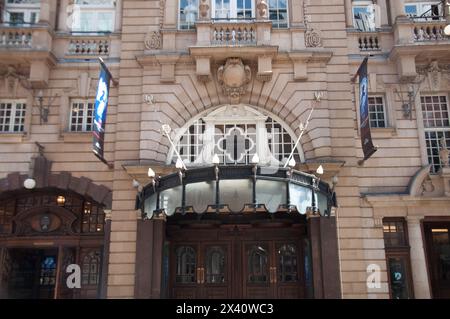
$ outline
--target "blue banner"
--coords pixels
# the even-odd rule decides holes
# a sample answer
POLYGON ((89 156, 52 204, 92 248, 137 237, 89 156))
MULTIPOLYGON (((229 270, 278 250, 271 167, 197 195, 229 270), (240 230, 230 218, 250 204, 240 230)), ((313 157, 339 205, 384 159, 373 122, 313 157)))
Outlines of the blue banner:
POLYGON ((103 162, 107 163, 104 157, 104 147, 105 127, 109 94, 109 90, 111 75, 109 71, 104 63, 100 62, 101 68, 97 90, 95 102, 94 115, 93 138, 93 151, 96 156, 103 162))
POLYGON ((357 74, 359 76, 360 112, 360 131, 362 147, 364 155, 364 160, 368 159, 377 149, 374 147, 371 136, 369 114, 369 107, 368 98, 369 93, 368 72, 368 57, 366 57, 360 67, 357 74))

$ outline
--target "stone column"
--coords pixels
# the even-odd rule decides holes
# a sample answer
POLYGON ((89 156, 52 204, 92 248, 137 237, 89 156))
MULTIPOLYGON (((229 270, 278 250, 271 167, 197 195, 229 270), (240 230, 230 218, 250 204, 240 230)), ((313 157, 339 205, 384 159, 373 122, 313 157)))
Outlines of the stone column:
POLYGON ((163 251, 165 235, 165 230, 166 222, 162 219, 154 219, 150 220, 138 220, 137 229, 136 258, 135 292, 135 298, 144 299, 157 299, 161 298, 161 292, 163 261, 163 251))
POLYGON ((411 263, 413 282, 414 292, 415 298, 420 299, 428 299, 431 297, 430 292, 429 281, 424 250, 425 240, 422 236, 420 217, 414 216, 407 216, 408 229, 409 241, 411 249, 410 251, 411 259, 411 263))
POLYGON ((41 0, 40 3, 39 22, 42 23, 46 23, 50 25, 53 29, 55 27, 56 15, 57 4, 56 0, 41 0))
POLYGON ((345 0, 345 10, 346 22, 346 26, 349 28, 353 28, 353 15, 352 4, 352 0, 345 0))

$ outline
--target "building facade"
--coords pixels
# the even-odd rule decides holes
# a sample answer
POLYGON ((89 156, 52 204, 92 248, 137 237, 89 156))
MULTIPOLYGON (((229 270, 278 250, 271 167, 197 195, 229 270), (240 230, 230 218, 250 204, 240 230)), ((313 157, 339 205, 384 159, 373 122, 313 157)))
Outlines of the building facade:
POLYGON ((2 0, 0 6, 0 297, 9 298, 450 298, 450 172, 447 145, 450 141, 450 40, 444 29, 449 23, 449 9, 443 1, 262 0, 2 0), (100 161, 91 153, 94 106, 99 70, 98 56, 102 58, 112 74, 106 127, 104 154, 107 164, 100 161), (369 117, 376 152, 364 163, 359 128, 359 92, 352 80, 365 56, 369 55, 369 117), (67 285, 71 273, 80 273, 80 287, 72 288, 67 285))

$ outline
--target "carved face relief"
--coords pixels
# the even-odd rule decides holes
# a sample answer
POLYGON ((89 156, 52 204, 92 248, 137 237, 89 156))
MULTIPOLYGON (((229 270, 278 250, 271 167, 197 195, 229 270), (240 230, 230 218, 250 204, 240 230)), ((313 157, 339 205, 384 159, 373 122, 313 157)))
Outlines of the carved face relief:
POLYGON ((223 66, 219 67, 217 77, 218 75, 218 82, 222 87, 224 94, 230 97, 231 103, 235 104, 239 103, 240 97, 245 94, 247 85, 251 80, 251 71, 250 67, 244 65, 241 59, 237 58, 229 58, 223 66))

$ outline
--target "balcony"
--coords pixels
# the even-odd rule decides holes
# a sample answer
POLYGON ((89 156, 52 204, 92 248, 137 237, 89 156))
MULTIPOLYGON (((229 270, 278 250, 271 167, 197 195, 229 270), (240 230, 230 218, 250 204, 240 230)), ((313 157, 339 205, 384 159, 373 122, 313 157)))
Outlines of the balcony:
POLYGON ((30 67, 29 80, 33 88, 41 88, 47 85, 50 67, 56 63, 56 59, 51 52, 52 44, 52 34, 48 25, 28 24, 2 24, 0 32, 0 60, 4 64, 21 64, 30 67))
POLYGON ((86 38, 73 38, 69 41, 67 50, 66 55, 89 56, 107 56, 109 53, 110 44, 108 38, 100 38, 96 37, 86 38))
POLYGON ((440 41, 448 41, 450 38, 444 34, 444 29, 446 25, 446 21, 415 21, 413 27, 413 38, 414 42, 440 41))
POLYGON ((358 54, 367 53, 376 54, 389 51, 394 44, 391 29, 385 29, 374 32, 365 32, 353 30, 348 30, 348 46, 351 54, 358 54))

